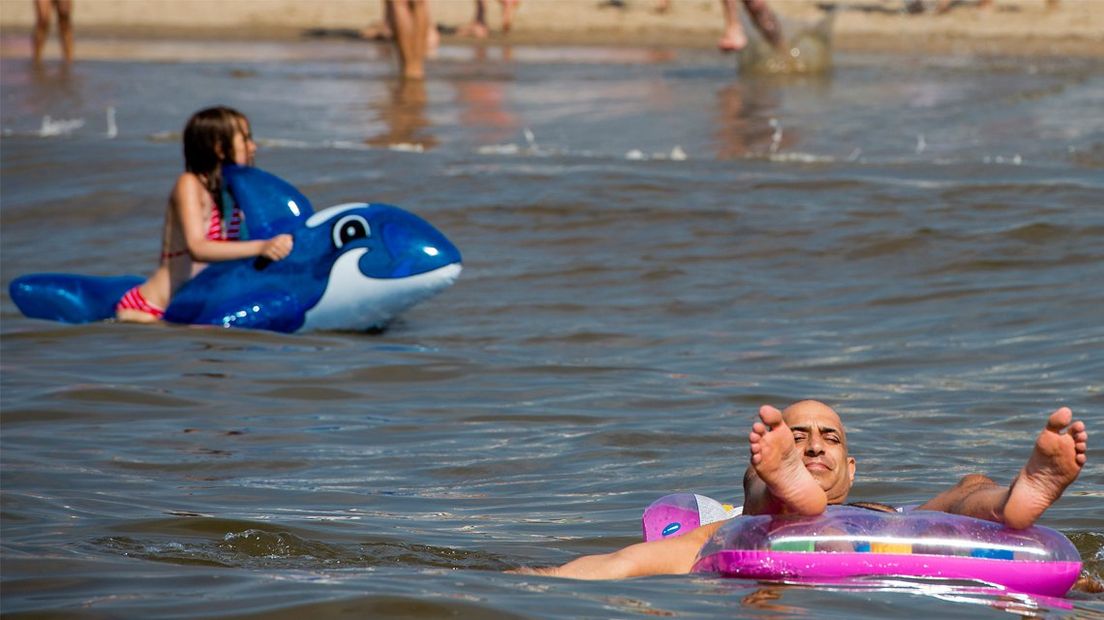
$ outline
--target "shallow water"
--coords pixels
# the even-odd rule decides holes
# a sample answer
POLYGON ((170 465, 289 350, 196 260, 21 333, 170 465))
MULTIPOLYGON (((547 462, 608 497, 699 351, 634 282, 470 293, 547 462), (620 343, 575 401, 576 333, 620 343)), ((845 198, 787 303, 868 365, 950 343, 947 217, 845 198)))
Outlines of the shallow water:
MULTIPOLYGON (((556 563, 637 541, 641 508, 665 493, 691 490, 738 503, 747 427, 758 405, 819 397, 842 411, 860 470, 854 500, 921 502, 969 471, 1008 481, 1018 470, 1045 414, 1064 403, 1097 430, 1103 424, 1104 120, 1104 72, 1094 63, 951 57, 837 55, 831 75, 800 78, 740 78, 729 58, 679 49, 444 48, 425 86, 396 86, 385 49, 351 42, 316 41, 282 44, 133 43, 118 59, 81 61, 67 74, 8 56, 0 66, 2 146, 2 377, 0 429, 3 613, 68 617, 591 617, 815 615, 822 618, 1104 614, 1104 597, 1077 593, 1062 601, 999 594, 958 584, 882 583, 850 588, 784 586, 698 576, 583 583, 501 573, 505 568, 556 563), (70 326, 23 319, 5 292, 10 279, 27 272, 142 273, 152 267, 165 197, 180 166, 179 129, 190 112, 217 101, 246 110, 262 147, 257 164, 296 183, 318 207, 354 200, 390 202, 418 212, 451 237, 465 255, 465 272, 454 288, 408 312, 383 334, 278 334, 179 327, 70 326)), ((1073 539, 1091 576, 1104 576, 1104 473, 1097 458, 1043 522, 1073 539)))

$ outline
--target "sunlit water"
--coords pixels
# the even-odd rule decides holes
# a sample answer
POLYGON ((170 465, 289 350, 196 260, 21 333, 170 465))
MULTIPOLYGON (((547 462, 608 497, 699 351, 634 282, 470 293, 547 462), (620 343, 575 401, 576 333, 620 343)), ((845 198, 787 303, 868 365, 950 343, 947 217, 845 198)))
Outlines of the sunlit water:
MULTIPOLYGON (((92 617, 735 617, 782 613, 826 618, 1104 614, 1104 598, 1075 593, 1060 601, 1001 595, 966 584, 881 583, 850 588, 784 586, 698 576, 587 583, 505 574, 506 568, 557 563, 635 542, 642 507, 670 491, 695 491, 739 503, 748 424, 759 404, 820 397, 843 413, 860 470, 853 499, 905 503, 923 501, 970 471, 1007 481, 1018 471, 1047 412, 1067 404, 1103 438, 1104 340, 1104 71, 1089 61, 836 55, 832 73, 813 77, 742 78, 730 57, 673 49, 444 48, 425 85, 396 85, 386 49, 353 42, 318 41, 280 44, 131 44, 130 60, 84 60, 67 74, 8 56, 0 66, 2 143, 2 473, 2 604, 5 615, 92 617), (320 207, 359 199, 399 204, 429 219, 461 247, 466 269, 454 288, 412 310, 382 334, 274 333, 103 324, 70 326, 23 319, 5 292, 10 279, 27 272, 144 273, 153 267, 166 194, 181 166, 179 131, 191 111, 223 102, 248 112, 261 146, 258 164, 298 185, 320 207)), ((1073 539, 1091 576, 1104 574, 1104 474, 1095 452, 1087 469, 1043 522, 1073 539)))

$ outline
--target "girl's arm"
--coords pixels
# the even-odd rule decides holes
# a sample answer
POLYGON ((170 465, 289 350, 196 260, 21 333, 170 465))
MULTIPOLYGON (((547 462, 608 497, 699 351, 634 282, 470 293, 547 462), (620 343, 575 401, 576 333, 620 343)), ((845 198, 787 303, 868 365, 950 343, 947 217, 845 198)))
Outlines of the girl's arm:
POLYGON ((218 262, 257 256, 263 256, 274 261, 283 259, 291 252, 293 244, 291 235, 282 234, 266 240, 230 241, 214 241, 207 239, 207 218, 204 212, 203 198, 207 193, 206 189, 194 174, 184 173, 178 180, 173 190, 171 200, 178 214, 187 249, 193 260, 204 262, 218 262))

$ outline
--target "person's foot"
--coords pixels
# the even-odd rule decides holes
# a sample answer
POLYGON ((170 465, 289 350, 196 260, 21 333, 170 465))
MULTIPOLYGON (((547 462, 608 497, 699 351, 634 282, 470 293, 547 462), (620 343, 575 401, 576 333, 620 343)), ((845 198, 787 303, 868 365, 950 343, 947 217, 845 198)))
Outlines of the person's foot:
POLYGON ((741 50, 747 45, 748 41, 742 27, 738 26, 727 28, 723 36, 718 43, 719 49, 723 52, 736 52, 741 50))
POLYGON ((424 63, 420 62, 409 62, 402 66, 402 77, 407 80, 423 80, 425 77, 425 72, 424 63))
POLYGON ((432 24, 430 28, 427 30, 426 47, 426 52, 427 58, 436 58, 440 43, 440 34, 439 30, 435 24, 432 24))
POLYGON ((1023 469, 1012 484, 1008 499, 1003 510, 1003 523, 1011 529, 1021 529, 1029 527, 1061 496, 1063 492, 1077 477, 1087 459, 1086 455, 1088 435, 1083 421, 1073 421, 1071 409, 1063 407, 1051 414, 1047 421, 1046 427, 1038 436, 1032 453, 1023 469))
POLYGON ((377 22, 359 31, 359 36, 364 39, 368 40, 383 41, 389 41, 393 38, 393 34, 389 26, 385 23, 381 22, 377 22))
POLYGON ((797 449, 792 432, 783 420, 781 412, 776 408, 764 404, 760 409, 759 416, 761 421, 755 423, 749 436, 750 459, 752 467, 774 497, 790 512, 803 515, 818 515, 824 512, 827 500, 824 490, 804 465, 801 452, 797 449))
POLYGON ((489 29, 485 24, 473 21, 473 22, 459 28, 457 33, 461 36, 470 37, 478 39, 486 39, 489 35, 489 29))
POLYGON ((507 33, 511 30, 513 14, 520 0, 500 0, 502 7, 502 16, 501 20, 503 33, 507 33))

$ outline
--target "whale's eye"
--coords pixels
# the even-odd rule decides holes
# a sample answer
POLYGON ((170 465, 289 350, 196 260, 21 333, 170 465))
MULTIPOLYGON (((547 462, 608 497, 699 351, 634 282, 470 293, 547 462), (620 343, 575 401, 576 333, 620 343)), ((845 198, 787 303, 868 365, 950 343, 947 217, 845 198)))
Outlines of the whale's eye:
POLYGON ((332 229, 333 241, 336 248, 341 248, 346 244, 353 241, 370 237, 370 229, 368 223, 363 217, 356 215, 349 215, 340 219, 332 229))

